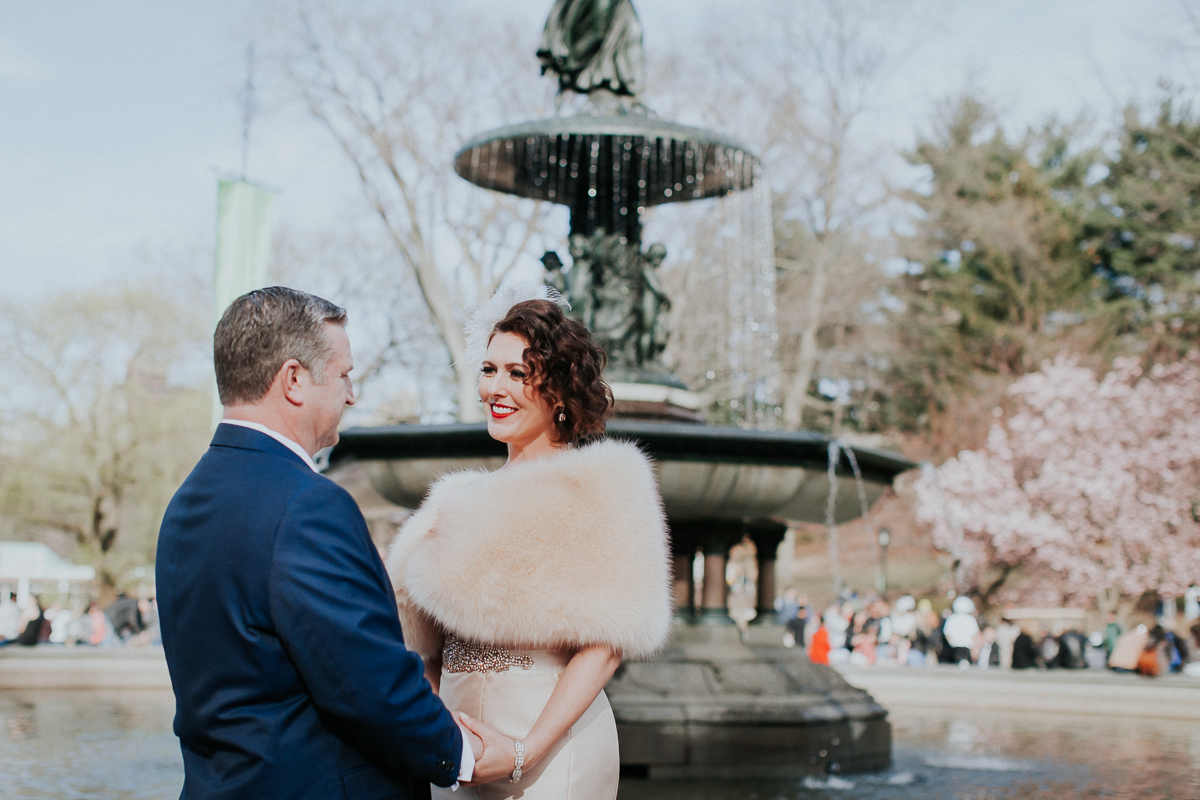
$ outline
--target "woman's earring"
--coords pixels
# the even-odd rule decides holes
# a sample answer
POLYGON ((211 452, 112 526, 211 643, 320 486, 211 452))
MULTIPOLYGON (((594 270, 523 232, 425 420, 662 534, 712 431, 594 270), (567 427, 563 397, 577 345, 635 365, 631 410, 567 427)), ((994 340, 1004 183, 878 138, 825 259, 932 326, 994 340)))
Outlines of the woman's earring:
POLYGON ((565 416, 565 409, 561 409, 559 414, 558 416, 558 420, 561 424, 561 422, 565 422, 566 417, 565 416))

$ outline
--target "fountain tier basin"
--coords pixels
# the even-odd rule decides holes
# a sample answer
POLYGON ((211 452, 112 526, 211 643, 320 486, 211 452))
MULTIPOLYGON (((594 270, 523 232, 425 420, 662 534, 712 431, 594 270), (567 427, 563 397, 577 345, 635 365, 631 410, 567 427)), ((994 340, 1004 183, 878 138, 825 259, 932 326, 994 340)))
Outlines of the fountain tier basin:
MULTIPOLYGON (((828 469, 829 437, 810 432, 760 431, 679 423, 614 419, 608 424, 608 435, 637 442, 654 460, 667 515, 671 522, 773 518, 796 522, 825 522, 829 490, 828 469)), ((449 471, 473 468, 494 469, 504 464, 506 446, 488 437, 486 423, 439 425, 405 425, 344 431, 331 460, 353 458, 361 462, 374 488, 387 499, 403 507, 416 508, 432 482, 449 471)), ((914 465, 896 455, 866 448, 849 447, 859 464, 867 503, 873 503, 897 474, 914 465)), ((854 480, 838 480, 833 519, 839 525, 863 514, 854 480)), ((843 447, 836 469, 841 478, 853 478, 851 465, 843 447)))
POLYGON ((645 113, 588 113, 524 122, 487 132, 467 143, 455 156, 454 167, 459 176, 487 189, 571 205, 583 190, 621 183, 621 178, 632 179, 632 198, 639 208, 719 196, 748 188, 754 183, 758 161, 744 145, 710 130, 664 121, 645 113))

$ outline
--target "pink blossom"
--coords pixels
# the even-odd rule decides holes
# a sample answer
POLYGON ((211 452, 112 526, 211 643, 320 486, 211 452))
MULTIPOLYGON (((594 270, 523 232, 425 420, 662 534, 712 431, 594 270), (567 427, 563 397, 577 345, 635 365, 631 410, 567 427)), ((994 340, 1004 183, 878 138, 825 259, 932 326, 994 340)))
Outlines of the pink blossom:
POLYGON ((1061 356, 1013 383, 1009 390, 1019 406, 1016 414, 991 428, 985 448, 961 453, 917 480, 918 519, 932 527, 935 545, 951 554, 959 565, 955 580, 960 590, 986 591, 995 580, 1017 569, 1025 577, 1022 599, 1035 602, 1080 602, 1103 596, 1139 596, 1148 589, 1177 597, 1200 576, 1200 354, 1194 352, 1178 364, 1155 366, 1147 376, 1133 359, 1119 359, 1101 381, 1072 357, 1061 356))

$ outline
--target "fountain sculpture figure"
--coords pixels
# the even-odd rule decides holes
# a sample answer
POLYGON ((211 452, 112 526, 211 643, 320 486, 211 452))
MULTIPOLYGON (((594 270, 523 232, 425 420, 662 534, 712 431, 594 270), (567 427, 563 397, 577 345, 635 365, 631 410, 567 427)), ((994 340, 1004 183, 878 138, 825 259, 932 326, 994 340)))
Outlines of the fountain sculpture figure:
MULTIPOLYGON (((658 274, 668 252, 660 243, 641 249, 642 216, 651 206, 729 195, 753 186, 762 168, 747 148, 714 132, 660 120, 637 101, 643 74, 640 24, 630 0, 555 0, 538 55, 546 72, 556 75, 561 91, 588 95, 580 112, 493 130, 467 143, 454 158, 456 173, 483 188, 570 206, 569 265, 553 250, 542 257, 547 279, 571 302, 571 313, 591 330, 610 355, 608 378, 618 402, 609 435, 636 440, 654 458, 672 536, 678 621, 669 649, 652 661, 624 664, 607 688, 618 721, 623 769, 652 776, 789 775, 882 768, 890 762, 890 727, 883 708, 828 667, 808 663, 802 652, 785 650, 773 611, 775 554, 790 521, 841 523, 859 516, 909 463, 893 454, 848 446, 812 432, 759 431, 703 425, 699 401, 661 362, 668 335, 665 315, 671 305, 658 274), (725 566, 728 549, 748 537, 758 549, 758 617, 745 642, 726 612, 725 566), (702 551, 706 571, 702 588, 692 582, 692 563, 702 551)), ((504 446, 490 439, 482 423, 346 430, 331 462, 359 461, 379 493, 402 506, 415 507, 432 481, 449 470, 471 467, 495 468, 503 464, 504 446)))
POLYGON ((652 244, 644 254, 635 247, 621 243, 618 238, 599 230, 588 237, 578 233, 570 237, 571 268, 565 268, 555 252, 548 252, 543 257, 547 282, 559 290, 571 305, 570 314, 586 326, 609 355, 609 379, 673 385, 677 383, 661 364, 660 357, 667 343, 668 333, 665 323, 670 304, 658 276, 658 270, 667 254, 663 244, 652 244))
POLYGON ((640 90, 644 73, 641 26, 631 0, 556 0, 545 25, 542 45, 536 54, 542 63, 542 73, 552 72, 558 76, 560 91, 567 90, 585 94, 602 89, 618 95, 636 96, 640 90))

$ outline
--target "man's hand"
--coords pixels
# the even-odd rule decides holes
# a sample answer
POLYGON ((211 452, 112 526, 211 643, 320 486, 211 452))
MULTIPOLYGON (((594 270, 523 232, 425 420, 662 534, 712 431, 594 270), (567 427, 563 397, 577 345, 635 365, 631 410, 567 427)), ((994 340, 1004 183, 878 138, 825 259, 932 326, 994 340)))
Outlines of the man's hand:
POLYGON ((478 755, 472 780, 463 784, 469 786, 487 783, 511 776, 514 769, 516 753, 513 740, 507 737, 480 721, 460 712, 459 717, 465 727, 482 740, 482 754, 478 755))

